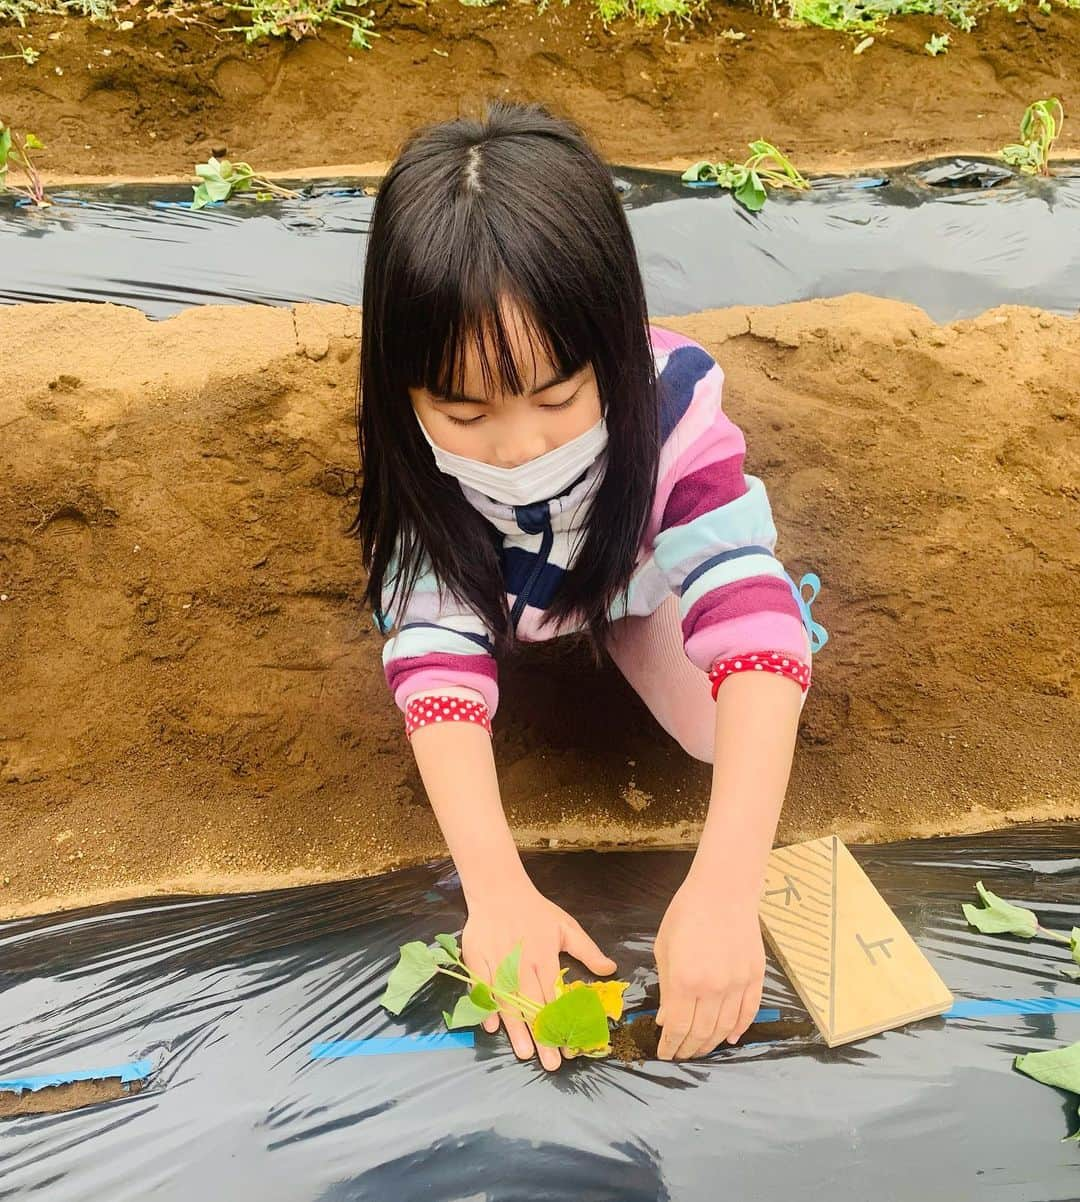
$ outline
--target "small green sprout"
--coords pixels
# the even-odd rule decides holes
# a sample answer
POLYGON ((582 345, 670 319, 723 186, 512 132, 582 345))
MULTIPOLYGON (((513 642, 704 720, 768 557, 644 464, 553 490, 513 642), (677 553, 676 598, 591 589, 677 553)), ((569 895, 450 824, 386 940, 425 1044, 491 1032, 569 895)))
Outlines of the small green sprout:
POLYGON ((766 186, 777 188, 786 187, 805 190, 810 187, 808 182, 785 156, 772 144, 762 139, 750 143, 751 156, 743 163, 698 161, 683 172, 680 178, 685 182, 714 183, 720 187, 731 190, 736 200, 751 212, 758 212, 767 200, 766 186))
POLYGON ((1025 174, 1049 175, 1049 158, 1053 145, 1060 133, 1064 122, 1064 111, 1061 101, 1054 97, 1036 101, 1025 110, 1020 124, 1020 143, 1005 146, 1001 153, 1006 162, 1019 168, 1025 174))
POLYGON ((32 152, 44 150, 44 145, 34 133, 27 133, 21 141, 9 126, 0 120, 0 190, 8 188, 31 201, 37 207, 45 207, 52 203, 50 198, 46 195, 40 174, 31 156, 32 152), (13 166, 21 171, 27 181, 21 185, 15 185, 8 182, 8 173, 13 166))
MULTIPOLYGON (((1043 1052, 1035 1052, 1017 1056, 1014 1060, 1014 1067, 1041 1083, 1080 1094, 1080 1041, 1067 1047, 1043 1052)), ((1080 1131, 1069 1139, 1080 1141, 1080 1131)), ((1080 1107, 1077 1112, 1080 1118, 1080 1107)))
POLYGON ((7 60, 21 59, 28 66, 33 66, 41 56, 41 52, 29 46, 24 47, 19 40, 19 52, 12 54, 0 55, 0 61, 7 60))
POLYGON ((440 974, 462 982, 469 988, 443 1017, 449 1030, 477 1026, 499 1011, 516 1012, 525 1020, 538 1044, 565 1049, 570 1056, 604 1057, 611 1052, 609 1020, 618 1021, 622 1014, 622 995, 628 983, 617 981, 564 983, 565 969, 554 982, 555 1000, 543 1004, 519 992, 520 944, 498 966, 492 984, 480 979, 464 964, 456 936, 439 934, 433 948, 417 940, 400 947, 398 963, 391 972, 380 1002, 391 1014, 399 1015, 426 984, 440 974))
POLYGON ((950 44, 950 35, 947 33, 943 34, 934 34, 930 38, 924 45, 925 50, 931 57, 936 57, 947 52, 950 44))
POLYGON ((211 156, 205 164, 197 164, 194 169, 200 181, 193 185, 194 197, 191 208, 198 210, 212 202, 226 201, 234 194, 254 190, 255 199, 262 201, 275 197, 294 198, 300 196, 298 192, 274 184, 255 174, 251 166, 244 162, 236 162, 211 156))

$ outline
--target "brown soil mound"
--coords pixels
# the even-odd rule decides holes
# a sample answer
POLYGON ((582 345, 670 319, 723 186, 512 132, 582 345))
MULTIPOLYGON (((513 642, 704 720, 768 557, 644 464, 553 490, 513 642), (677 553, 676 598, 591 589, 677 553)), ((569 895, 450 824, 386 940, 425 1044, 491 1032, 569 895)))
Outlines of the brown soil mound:
MULTIPOLYGON (((718 3, 690 30, 639 30, 626 22, 606 32, 587 3, 553 4, 541 15, 532 4, 466 7, 453 0, 382 0, 374 6, 380 37, 370 52, 349 49, 347 32, 339 29, 296 43, 284 38, 247 46, 239 34, 222 32, 242 15, 208 4, 186 28, 135 7, 132 31, 76 19, 35 18, 25 32, 13 24, 0 26, 0 55, 17 53, 20 42, 45 52, 32 68, 20 60, 0 62, 0 116, 41 136, 50 150, 43 163, 53 179, 90 175, 190 177, 192 164, 221 147, 268 173, 329 164, 367 164, 392 157, 405 134, 422 122, 446 118, 490 95, 542 100, 582 122, 611 162, 686 164, 703 156, 744 154, 747 141, 767 136, 809 169, 899 161, 962 150, 993 153, 1015 138, 1022 109, 1039 96, 1058 95, 1068 111, 1080 103, 1080 17, 1058 6, 1045 15, 1031 2, 1015 15, 996 10, 970 35, 927 17, 896 21, 864 54, 852 55, 857 38, 814 29, 790 30, 744 7, 718 3), (933 59, 922 48, 930 34, 950 30, 949 53, 933 59)), ((1080 149, 1075 127, 1067 124, 1058 153, 1080 149)))
MULTIPOLYGON (((6 695, 0 718, 0 907, 6 914, 157 890, 234 889, 355 875, 443 853, 380 668, 381 640, 361 606, 357 548, 344 534, 356 493, 353 413, 358 313, 336 306, 199 308, 159 323, 117 306, 48 305, 0 309, 0 343, 9 353, 0 405, 0 670, 6 695)), ((819 571, 825 586, 815 611, 833 638, 819 658, 780 836, 871 839, 1000 825, 1023 816, 1080 815, 1080 366, 1080 322, 1013 307, 940 328, 914 307, 861 296, 763 309, 728 309, 665 321, 706 344, 729 372, 728 408, 748 432, 752 469, 768 481, 789 568, 819 571)), ((709 773, 663 736, 614 671, 595 672, 581 649, 563 639, 506 664, 496 743, 508 815, 526 846, 679 844, 695 839, 703 813, 709 773)))
POLYGON ((140 1092, 143 1082, 135 1081, 125 1085, 117 1078, 100 1079, 46 1087, 38 1090, 19 1093, 8 1091, 0 1091, 0 1119, 15 1118, 28 1115, 60 1113, 116 1100, 140 1092))

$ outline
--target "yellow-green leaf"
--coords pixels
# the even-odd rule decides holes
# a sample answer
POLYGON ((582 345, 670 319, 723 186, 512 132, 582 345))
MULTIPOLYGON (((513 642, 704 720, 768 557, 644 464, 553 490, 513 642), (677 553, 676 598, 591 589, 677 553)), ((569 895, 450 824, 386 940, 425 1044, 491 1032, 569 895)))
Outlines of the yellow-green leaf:
POLYGON ((532 1021, 533 1034, 538 1042, 547 1046, 572 1048, 581 1050, 601 1048, 609 1042, 608 1019, 599 996, 591 990, 570 987, 559 997, 542 1008, 532 1021))

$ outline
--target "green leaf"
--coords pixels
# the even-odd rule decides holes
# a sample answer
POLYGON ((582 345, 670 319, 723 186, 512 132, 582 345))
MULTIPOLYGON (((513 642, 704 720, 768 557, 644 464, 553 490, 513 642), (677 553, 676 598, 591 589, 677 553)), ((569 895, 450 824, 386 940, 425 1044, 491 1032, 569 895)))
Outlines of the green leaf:
POLYGON ((477 1005, 472 999, 471 995, 463 995, 457 1001, 452 1015, 444 1014, 444 1019, 448 1028, 453 1029, 476 1026, 483 1022, 493 1010, 477 1005))
POLYGON ((1005 901, 986 889, 980 880, 975 887, 986 908, 981 909, 964 902, 962 909, 968 922, 982 933, 1008 933, 1027 938, 1033 938, 1038 930, 1038 920, 1033 912, 1005 901))
POLYGON ((715 170, 712 163, 707 160, 699 160, 684 171, 680 177, 683 182, 701 182, 707 179, 715 177, 715 170))
POLYGON ((1075 927, 1071 929, 1070 940, 1070 948, 1073 959, 1080 965, 1080 927, 1075 927))
POLYGON ((206 206, 209 202, 210 198, 205 184, 201 183, 193 188, 194 197, 191 206, 193 210, 197 210, 206 206))
POLYGON ((401 946, 398 963, 389 975, 387 987, 379 1001, 387 1010, 396 1015, 400 1013, 422 987, 436 975, 438 967, 429 948, 421 941, 414 941, 401 946))
POLYGON ((1073 980, 1080 981, 1080 967, 1075 967, 1070 965, 1066 965, 1062 969, 1063 974, 1073 980))
POLYGON ((457 938, 451 934, 437 934, 434 941, 441 947, 455 960, 460 960, 461 954, 457 938))
POLYGON ((6 126, 0 123, 0 169, 5 168, 12 143, 12 137, 10 129, 6 126))
MULTIPOLYGON (((1017 1069, 1041 1083, 1080 1094, 1080 1041, 1067 1047, 1051 1051, 1030 1053, 1015 1057, 1014 1065, 1017 1069)), ((1080 1140, 1080 1131, 1074 1138, 1080 1140)))
POLYGON ((226 180, 216 179, 206 179, 203 185, 212 201, 222 201, 227 200, 232 190, 232 186, 230 182, 226 180))
POLYGON ((533 1020, 532 1031, 538 1042, 547 1046, 572 1048, 586 1050, 605 1045, 609 1038, 608 1020, 602 1002, 596 993, 587 989, 571 989, 541 1009, 533 1020))
POLYGON ((496 992, 507 993, 517 993, 519 986, 519 964, 521 953, 521 946, 519 943, 498 967, 495 977, 494 988, 496 992))
POLYGON ((45 148, 43 143, 39 140, 37 136, 32 133, 27 133, 25 139, 25 145, 27 149, 35 149, 44 150, 45 148))
POLYGON ((767 197, 765 188, 757 172, 749 171, 745 180, 734 192, 735 199, 751 212, 759 212, 764 205, 767 197))
POLYGON ((484 982, 477 982, 469 992, 468 996, 475 1005, 489 1013, 498 1010, 498 1004, 489 985, 484 982))

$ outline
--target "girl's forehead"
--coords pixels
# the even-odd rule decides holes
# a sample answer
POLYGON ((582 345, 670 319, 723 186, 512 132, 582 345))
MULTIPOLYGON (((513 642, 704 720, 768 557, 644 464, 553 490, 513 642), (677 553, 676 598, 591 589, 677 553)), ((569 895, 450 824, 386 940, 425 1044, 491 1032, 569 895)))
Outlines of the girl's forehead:
POLYGON ((481 330, 465 334, 456 350, 456 363, 444 363, 445 368, 453 367, 453 376, 445 372, 447 387, 441 391, 446 395, 462 395, 479 399, 496 400, 505 393, 528 393, 545 384, 559 373, 559 367, 544 336, 534 322, 530 322, 513 303, 501 306, 501 331, 488 322, 481 330))

